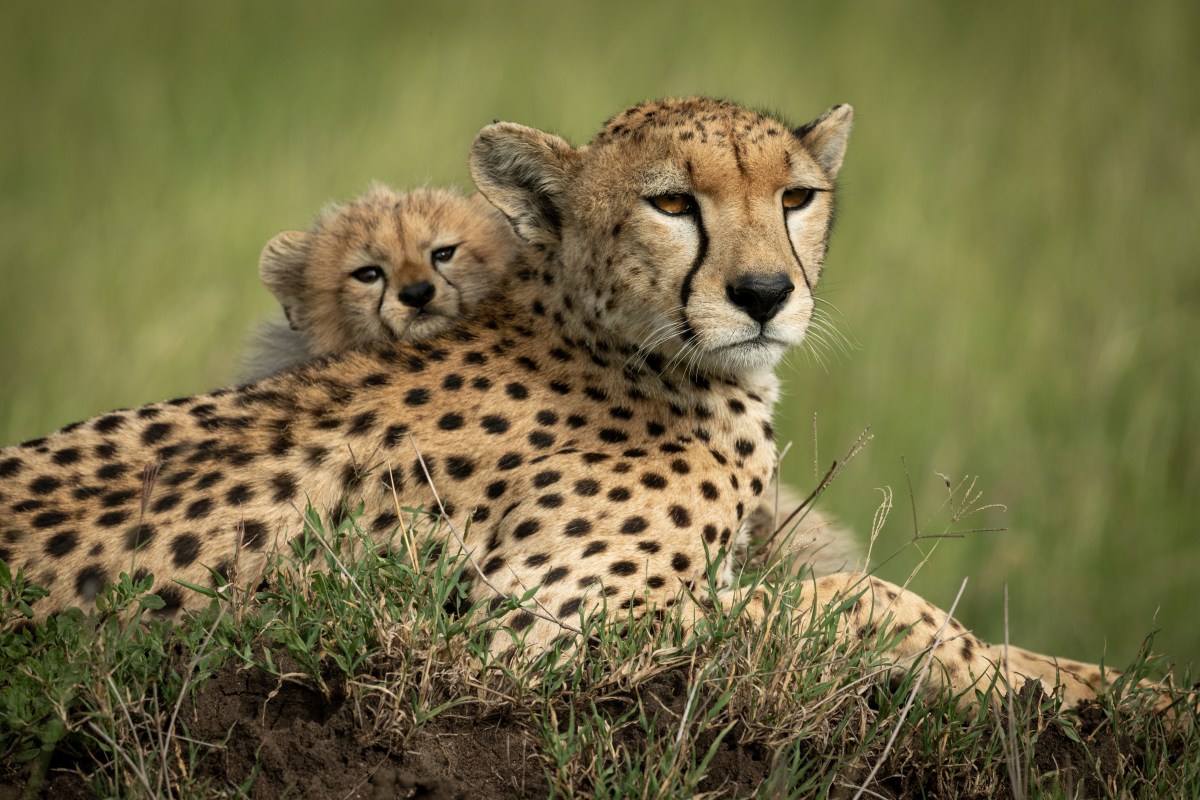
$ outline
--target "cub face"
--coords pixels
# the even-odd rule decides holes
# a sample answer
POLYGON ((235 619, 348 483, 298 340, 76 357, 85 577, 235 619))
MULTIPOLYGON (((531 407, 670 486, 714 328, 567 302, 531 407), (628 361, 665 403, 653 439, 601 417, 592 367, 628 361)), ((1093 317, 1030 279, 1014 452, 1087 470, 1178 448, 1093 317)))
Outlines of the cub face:
POLYGON ((293 329, 304 335, 309 358, 387 340, 416 340, 437 335, 480 302, 493 288, 517 252, 518 243, 503 217, 479 195, 465 197, 452 190, 423 188, 402 194, 379 184, 358 199, 326 208, 310 232, 287 231, 267 243, 260 257, 260 276, 281 304, 293 329))
POLYGON ((506 122, 488 126, 479 136, 472 152, 472 174, 480 190, 509 217, 519 235, 537 245, 560 249, 571 304, 585 303, 580 317, 617 340, 699 372, 734 376, 771 368, 803 336, 812 313, 814 287, 822 269, 832 211, 831 189, 842 162, 853 113, 849 106, 839 106, 808 125, 794 129, 776 119, 720 101, 694 98, 638 105, 613 118, 589 144, 575 149, 557 136, 506 122))

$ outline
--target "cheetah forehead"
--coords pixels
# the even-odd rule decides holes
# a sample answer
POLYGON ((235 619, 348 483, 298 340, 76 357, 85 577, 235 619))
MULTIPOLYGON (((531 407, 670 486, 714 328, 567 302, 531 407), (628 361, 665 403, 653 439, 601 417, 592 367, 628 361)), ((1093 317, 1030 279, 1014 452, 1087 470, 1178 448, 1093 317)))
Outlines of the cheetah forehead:
POLYGON ((639 138, 656 131, 666 131, 678 136, 682 135, 686 137, 706 135, 711 131, 726 135, 731 131, 743 134, 756 133, 774 137, 788 135, 793 127, 773 115, 745 108, 724 100, 698 97, 667 99, 639 104, 622 111, 607 121, 601 130, 592 140, 591 145, 600 145, 624 138, 639 138))
POLYGON ((635 159, 643 194, 727 191, 772 193, 788 185, 802 185, 810 189, 831 190, 832 173, 801 144, 807 129, 794 127, 776 115, 748 109, 723 100, 695 97, 638 104, 611 118, 588 146, 592 151, 619 150, 626 160, 635 159))

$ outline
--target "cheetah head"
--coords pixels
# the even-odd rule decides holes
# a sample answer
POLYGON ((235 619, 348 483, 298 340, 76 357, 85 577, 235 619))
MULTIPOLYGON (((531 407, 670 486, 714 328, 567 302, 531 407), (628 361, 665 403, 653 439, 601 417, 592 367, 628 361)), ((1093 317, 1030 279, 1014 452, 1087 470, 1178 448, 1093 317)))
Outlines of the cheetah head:
POLYGON ((284 308, 291 325, 309 338, 315 356, 390 339, 420 340, 441 332, 483 299, 511 260, 519 244, 501 215, 480 196, 465 197, 448 189, 419 189, 402 194, 380 184, 355 200, 326 207, 310 232, 288 231, 275 236, 265 247, 260 258, 260 276, 284 308))
POLYGON ((552 134, 502 121, 482 129, 472 148, 471 171, 479 190, 507 216, 515 231, 537 249, 558 253, 561 313, 593 336, 619 342, 622 348, 697 372, 734 376, 772 368, 786 350, 802 340, 813 311, 813 290, 822 269, 831 219, 834 181, 842 163, 852 119, 852 107, 843 104, 799 129, 724 101, 694 98, 637 105, 615 116, 589 144, 576 148, 552 134))

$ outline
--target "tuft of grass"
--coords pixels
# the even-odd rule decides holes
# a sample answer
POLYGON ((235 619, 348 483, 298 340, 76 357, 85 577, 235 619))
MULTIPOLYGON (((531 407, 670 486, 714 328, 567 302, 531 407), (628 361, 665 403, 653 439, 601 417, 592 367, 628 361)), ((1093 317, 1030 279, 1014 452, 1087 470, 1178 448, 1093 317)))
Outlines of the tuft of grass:
MULTIPOLYGON (((889 685, 878 662, 888 639, 838 640, 836 607, 804 617, 776 612, 758 626, 739 614, 710 613, 687 635, 676 612, 660 622, 621 614, 581 616, 582 645, 529 658, 490 657, 487 630, 508 608, 463 603, 465 559, 399 529, 390 547, 380 548, 359 531, 354 515, 332 530, 310 513, 309 535, 278 556, 256 584, 209 589, 210 608, 169 623, 148 617, 162 602, 127 576, 104 592, 99 608, 27 624, 42 591, 0 569, 0 775, 26 775, 25 797, 35 797, 73 770, 95 796, 190 798, 260 796, 273 764, 234 768, 230 752, 248 731, 241 725, 196 735, 202 722, 190 710, 215 675, 244 670, 262 675, 276 687, 257 701, 251 717, 263 715, 284 686, 300 686, 344 710, 358 743, 411 770, 407 755, 427 746, 428 732, 461 722, 481 730, 503 723, 511 741, 519 742, 526 772, 511 776, 509 796, 624 798, 878 796, 1039 797, 1099 796, 1175 797, 1200 785, 1200 718, 1173 729, 1149 710, 1149 698, 1135 683, 1151 666, 1145 658, 1131 665, 1128 681, 1079 714, 1061 714, 1054 699, 1030 687, 1006 706, 981 699, 974 707, 921 691, 922 663, 889 685)), ((771 609, 794 607, 805 577, 777 580, 769 573, 743 577, 768 589, 771 609)))

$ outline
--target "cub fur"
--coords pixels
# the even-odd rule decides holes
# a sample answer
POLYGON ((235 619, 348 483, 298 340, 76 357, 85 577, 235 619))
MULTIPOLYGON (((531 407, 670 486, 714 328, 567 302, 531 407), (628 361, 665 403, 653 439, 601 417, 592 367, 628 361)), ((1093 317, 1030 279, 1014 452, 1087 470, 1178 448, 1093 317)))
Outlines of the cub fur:
POLYGON ((256 380, 318 357, 386 341, 429 339, 445 330, 480 303, 495 286, 517 252, 518 242, 502 215, 479 195, 465 196, 449 188, 422 188, 403 193, 379 183, 357 199, 327 206, 308 232, 286 231, 271 239, 260 253, 259 275, 282 307, 286 320, 266 323, 258 333, 243 374, 244 381, 256 380))

